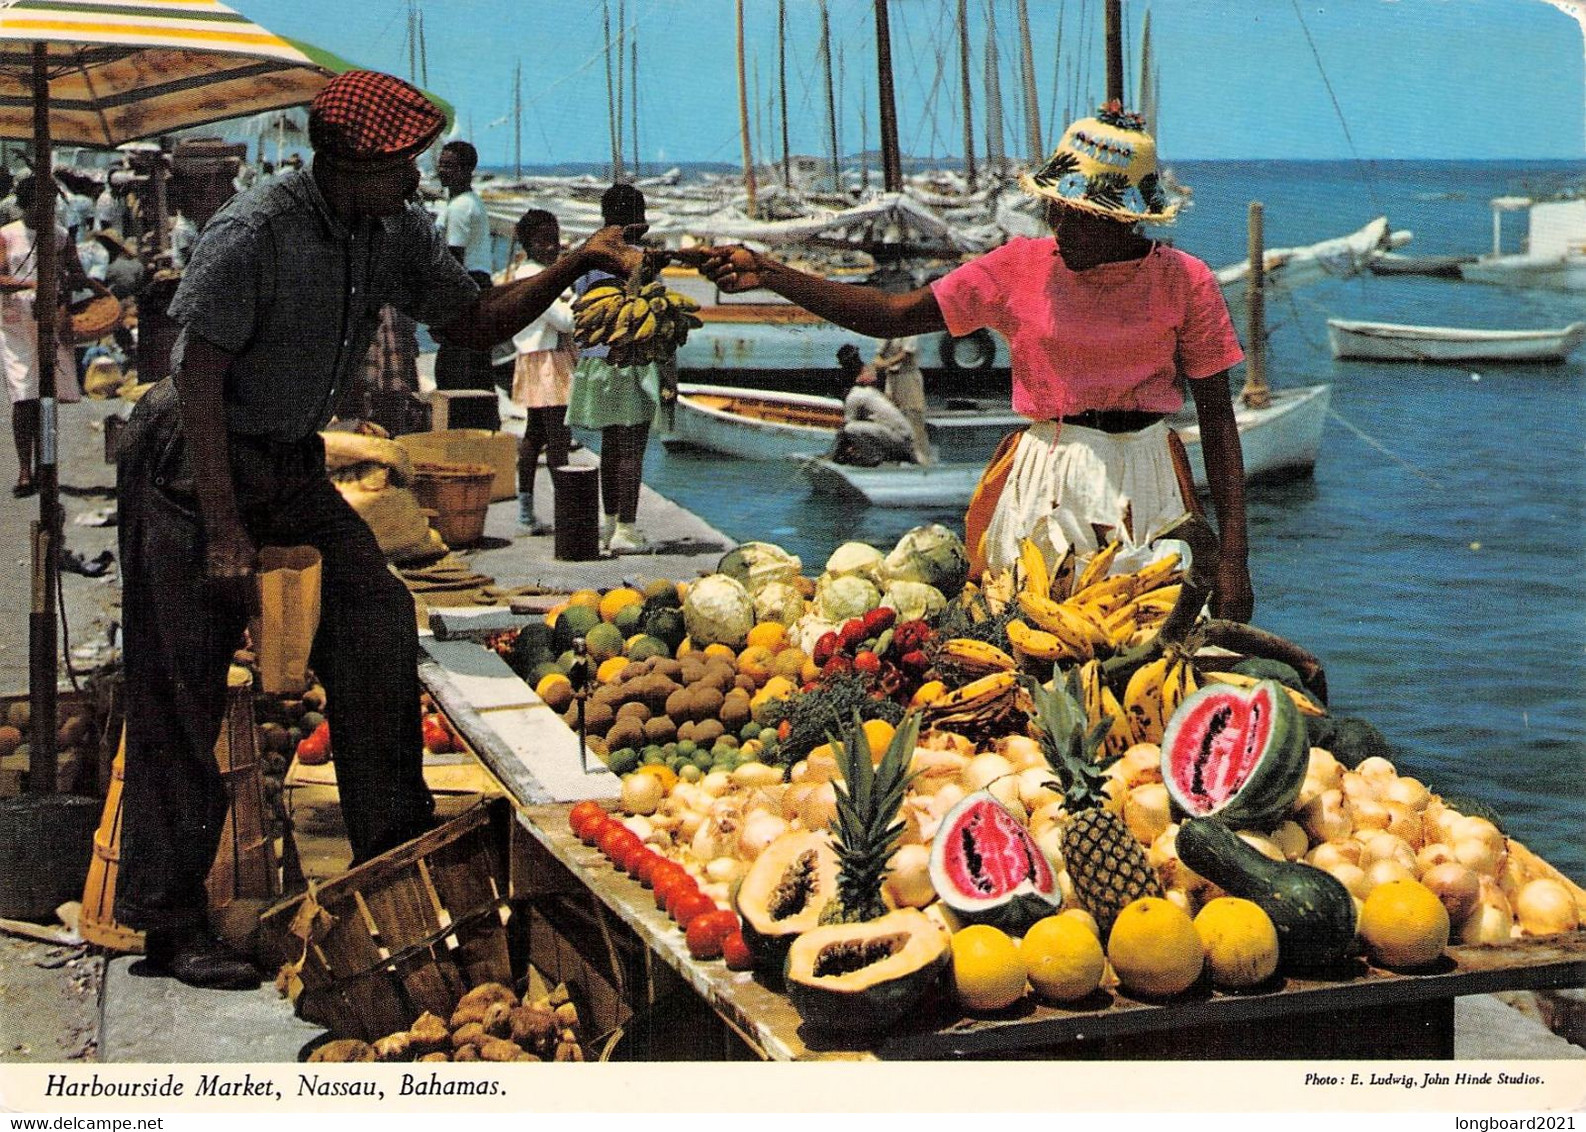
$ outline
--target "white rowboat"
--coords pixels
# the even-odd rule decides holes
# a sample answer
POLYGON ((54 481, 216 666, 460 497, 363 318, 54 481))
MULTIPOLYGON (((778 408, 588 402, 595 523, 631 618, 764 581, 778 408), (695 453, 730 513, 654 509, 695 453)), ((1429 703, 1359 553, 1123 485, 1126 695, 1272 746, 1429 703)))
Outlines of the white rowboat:
POLYGON ((1330 348, 1335 358, 1395 361, 1466 363, 1561 363, 1586 337, 1586 322, 1576 322, 1562 328, 1531 330, 1500 330, 1410 325, 1334 319, 1327 320, 1330 348))

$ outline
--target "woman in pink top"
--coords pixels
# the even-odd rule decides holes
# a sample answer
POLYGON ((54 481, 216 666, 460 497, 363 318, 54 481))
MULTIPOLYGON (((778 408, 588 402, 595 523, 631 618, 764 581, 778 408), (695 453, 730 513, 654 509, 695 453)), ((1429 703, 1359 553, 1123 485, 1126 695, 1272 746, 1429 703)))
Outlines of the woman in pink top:
POLYGON ((1100 538, 1122 537, 1127 545, 1144 546, 1169 522, 1195 505, 1180 445, 1163 420, 1182 406, 1185 380, 1193 383, 1202 449, 1221 542, 1214 614, 1247 621, 1254 605, 1248 571, 1242 459, 1227 372, 1243 355, 1215 278, 1204 261, 1141 236, 1137 223, 1171 221, 1177 206, 1164 198, 1157 179, 1154 144, 1139 118, 1113 105, 1070 126, 1048 163, 1020 184, 1043 201, 1053 238, 1015 239, 912 293, 896 294, 807 275, 742 246, 713 249, 702 270, 726 292, 766 287, 828 320, 862 335, 884 338, 946 330, 960 336, 983 327, 999 331, 1009 343, 1013 365, 1013 409, 1034 421, 1019 438, 1012 464, 983 535, 970 531, 972 556, 996 568, 1013 564, 1022 538, 1032 537, 1053 564, 1072 548, 1081 560, 1095 551, 1100 538))

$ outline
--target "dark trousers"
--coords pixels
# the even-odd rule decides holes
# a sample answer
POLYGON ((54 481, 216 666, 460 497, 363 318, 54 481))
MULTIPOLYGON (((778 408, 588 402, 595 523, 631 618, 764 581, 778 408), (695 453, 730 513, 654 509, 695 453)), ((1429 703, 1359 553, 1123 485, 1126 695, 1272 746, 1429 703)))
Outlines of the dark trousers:
MULTIPOLYGON (((437 388, 443 390, 471 389, 494 392, 496 386, 490 349, 481 350, 459 345, 442 342, 437 345, 434 367, 434 377, 437 388)), ((500 427, 499 407, 493 402, 486 408, 476 410, 478 415, 469 418, 476 425, 496 432, 500 427)), ((492 282, 488 273, 470 272, 483 293, 491 288, 492 282)))
MULTIPOLYGON (((179 930, 203 924, 207 908, 206 881, 230 803, 213 754, 225 710, 227 672, 248 616, 246 606, 206 584, 202 530, 174 387, 167 378, 146 394, 130 418, 119 447, 118 483, 127 727, 121 856, 115 917, 135 929, 179 930)), ((415 613, 410 592, 389 570, 372 533, 325 476, 323 445, 316 434, 290 445, 233 436, 230 447, 239 511, 257 545, 313 545, 322 555, 322 616, 310 662, 326 689, 341 806, 355 860, 365 860, 415 837, 433 825, 433 801, 423 778, 415 613)))

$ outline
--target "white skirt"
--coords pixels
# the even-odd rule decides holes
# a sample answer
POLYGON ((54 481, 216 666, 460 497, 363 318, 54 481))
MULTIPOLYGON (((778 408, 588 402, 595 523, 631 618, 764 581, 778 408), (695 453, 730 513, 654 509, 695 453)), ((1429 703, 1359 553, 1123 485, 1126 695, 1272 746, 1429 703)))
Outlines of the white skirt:
MULTIPOLYGON (((20 319, 6 318, 0 321, 0 364, 4 369, 9 399, 13 403, 40 398, 36 347, 37 339, 37 323, 30 317, 20 319)), ((61 342, 56 353, 54 381, 56 399, 62 402, 74 402, 80 400, 80 388, 77 380, 75 359, 71 348, 61 342)))
POLYGON ((988 567, 1010 568, 1018 559, 1021 540, 1028 536, 1041 548, 1050 565, 1059 562, 1071 547, 1079 560, 1086 560, 1103 543, 1120 538, 1124 545, 1119 564, 1152 556, 1147 547, 1165 526, 1188 511, 1173 464, 1165 421, 1132 433, 1118 434, 1045 420, 1031 425, 1019 440, 1012 467, 988 525, 985 546, 988 567))

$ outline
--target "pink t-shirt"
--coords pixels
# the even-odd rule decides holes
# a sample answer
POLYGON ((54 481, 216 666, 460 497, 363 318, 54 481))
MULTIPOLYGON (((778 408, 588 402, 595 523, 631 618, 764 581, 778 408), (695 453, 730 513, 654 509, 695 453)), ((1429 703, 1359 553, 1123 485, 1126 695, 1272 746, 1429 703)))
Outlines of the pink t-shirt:
POLYGON ((1199 379, 1221 373, 1244 357, 1214 274, 1203 260, 1159 244, 1142 259, 1101 265, 1081 272, 1070 271, 1056 253, 1056 241, 1050 238, 1016 238, 937 280, 931 285, 949 331, 957 337, 985 326, 1006 338, 1012 355, 1012 407, 1017 413, 1042 421, 1097 408, 1172 413, 1184 404, 1178 378, 1199 379))

